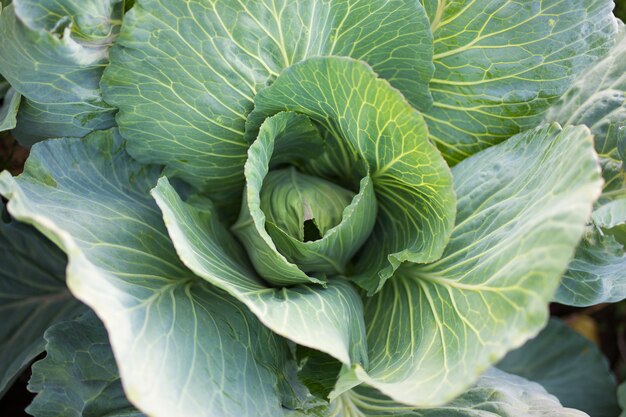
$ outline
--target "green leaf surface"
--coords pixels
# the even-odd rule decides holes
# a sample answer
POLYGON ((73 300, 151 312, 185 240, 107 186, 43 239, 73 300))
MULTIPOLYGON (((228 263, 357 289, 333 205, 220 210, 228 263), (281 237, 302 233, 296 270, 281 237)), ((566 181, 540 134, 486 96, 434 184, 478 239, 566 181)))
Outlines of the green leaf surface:
POLYGON ((477 154, 453 168, 456 192, 459 197, 456 225, 442 259, 430 265, 404 264, 380 293, 365 302, 365 317, 370 363, 368 373, 357 367, 343 377, 346 384, 355 378, 375 387, 396 401, 421 406, 436 406, 450 400, 469 386, 477 376, 511 349, 519 346, 542 328, 548 317, 548 304, 582 234, 594 200, 600 193, 602 183, 589 131, 583 127, 560 129, 557 124, 531 130, 477 154))
POLYGON ((626 196, 611 201, 598 207, 593 213, 592 216, 593 223, 599 227, 605 229, 612 229, 626 224, 626 196))
POLYGON ((555 0, 533 1, 499 0, 422 0, 429 12, 434 39, 434 53, 435 73, 430 84, 434 104, 425 114, 429 129, 429 137, 439 146, 449 162, 457 162, 487 147, 502 141, 517 133, 540 124, 543 112, 566 91, 573 79, 598 58, 604 55, 612 45, 616 29, 612 0, 555 0))
POLYGON ((564 277, 555 299, 560 303, 577 306, 586 306, 604 302, 616 302, 626 297, 626 254, 622 245, 626 242, 620 235, 626 234, 626 177, 623 164, 624 155, 620 154, 620 149, 626 142, 626 31, 622 22, 618 22, 619 30, 615 47, 600 61, 580 76, 564 96, 548 112, 546 119, 557 121, 563 124, 586 124, 595 136, 595 147, 602 161, 603 175, 605 182, 603 194, 596 205, 587 235, 577 250, 576 255, 564 277))
POLYGON ((21 99, 21 95, 13 89, 9 89, 3 99, 2 105, 0 107, 0 132, 13 129, 16 125, 17 121, 17 115, 20 104, 21 99))
POLYGON ((290 112, 281 112, 265 120, 255 141, 249 149, 249 157, 245 166, 246 188, 239 218, 232 229, 243 243, 258 273, 267 281, 278 286, 284 286, 308 282, 321 283, 320 279, 309 277, 307 273, 345 274, 346 264, 367 239, 372 230, 376 216, 376 202, 371 178, 368 174, 363 178, 358 195, 325 179, 299 173, 294 167, 270 171, 271 167, 286 161, 297 164, 316 157, 316 146, 312 147, 308 143, 322 142, 317 130, 306 116, 290 112), (304 241, 306 218, 315 222, 322 235, 317 240, 304 241), (299 153, 290 158, 288 154, 295 150, 299 143, 299 153))
POLYGON ((427 139, 427 131, 425 121, 386 80, 380 79, 365 63, 348 58, 330 57, 326 58, 311 58, 284 71, 273 84, 255 97, 255 108, 248 118, 247 135, 253 139, 261 123, 268 117, 282 111, 292 111, 306 115, 333 133, 334 140, 340 142, 345 152, 353 154, 348 159, 361 159, 367 163, 371 175, 378 204, 378 214, 373 233, 360 254, 361 264, 357 265, 357 283, 372 293, 378 291, 402 261, 427 262, 439 259, 448 240, 454 222, 455 199, 450 172, 439 152, 427 139))
POLYGON ((266 221, 273 224, 277 229, 282 231, 289 236, 300 241, 306 240, 305 221, 313 222, 320 237, 341 222, 343 209, 350 204, 355 194, 349 190, 324 179, 304 174, 298 171, 293 165, 287 168, 277 169, 267 173, 261 193, 261 209, 266 216, 266 221))
MULTIPOLYGON (((44 348, 43 335, 47 328, 58 321, 80 314, 85 307, 72 297, 65 284, 65 271, 66 259, 63 253, 47 239, 30 226, 14 221, 5 224, 0 218, 0 258, 2 262, 0 269, 0 352, 0 396, 8 389, 13 381, 44 348)), ((0 201, 0 214, 4 209, 4 204, 0 201)))
POLYGON ((558 399, 548 393, 538 384, 514 375, 510 375, 496 369, 491 369, 481 376, 475 384, 460 396, 446 405, 437 408, 427 409, 417 409, 396 403, 370 388, 360 387, 343 395, 331 404, 331 409, 326 417, 465 417, 589 417, 583 412, 561 406, 558 399))
POLYGON ((605 302, 616 302, 626 298, 626 255, 623 247, 613 236, 604 234, 600 231, 590 228, 577 249, 575 257, 563 277, 559 288, 554 298, 559 303, 581 307, 593 305, 605 302))
POLYGON ((37 142, 48 138, 71 137, 83 137, 95 130, 105 130, 115 125, 114 112, 111 107, 102 102, 90 103, 83 102, 73 103, 51 103, 43 104, 23 98, 17 117, 17 125, 12 134, 22 146, 31 146, 37 142))
POLYGON ((182 265, 169 238, 159 210, 149 194, 161 172, 161 167, 140 165, 125 153, 123 143, 115 131, 94 132, 84 139, 62 139, 40 142, 33 147, 23 174, 15 179, 6 172, 0 175, 0 193, 10 200, 8 210, 16 219, 32 224, 58 244, 68 254, 67 281, 72 293, 96 312, 106 326, 127 397, 133 405, 148 415, 158 417, 190 417, 224 415, 278 417, 282 412, 282 402, 290 399, 281 394, 290 355, 287 344, 268 330, 242 305, 197 277, 182 265))
POLYGON ((298 378, 309 388, 310 392, 320 398, 327 399, 334 387, 342 367, 341 363, 328 355, 316 350, 298 346, 297 351, 297 355, 299 362, 298 378))
POLYGON ((615 45, 603 59, 583 73, 557 103, 552 106, 546 115, 546 122, 557 122, 563 125, 574 125, 583 124, 589 127, 594 136, 596 149, 600 157, 617 161, 621 160, 617 148, 619 129, 626 129, 626 32, 623 22, 618 22, 619 29, 615 45))
POLYGON ((27 141, 49 138, 59 131, 46 131, 46 120, 56 126, 66 119, 70 129, 65 135, 75 134, 75 123, 90 131, 92 126, 82 120, 86 117, 102 117, 102 112, 106 112, 107 128, 113 123, 114 110, 102 101, 99 84, 103 69, 108 61, 108 50, 118 32, 122 16, 122 0, 89 0, 85 1, 69 0, 16 0, 3 10, 0 19, 0 37, 4 40, 0 45, 0 72, 24 98, 23 104, 28 103, 42 113, 43 120, 38 120, 27 141), (98 110, 92 115, 88 115, 94 107, 98 110), (82 116, 81 120, 72 120, 82 116))
POLYGON ((239 197, 243 184, 243 170, 248 144, 243 138, 245 120, 253 105, 254 96, 269 84, 284 69, 311 56, 349 56, 369 62, 380 75, 404 92, 417 107, 427 107, 431 101, 427 85, 432 73, 432 38, 425 13, 419 2, 411 0, 270 0, 186 1, 138 0, 126 16, 120 37, 111 53, 111 65, 107 68, 103 82, 106 101, 121 109, 117 119, 123 136, 129 141, 129 152, 140 161, 166 164, 173 173, 210 193, 212 197, 227 200, 239 197))
POLYGON ((581 410, 594 417, 615 417, 619 411, 616 396, 616 382, 607 360, 595 344, 582 336, 558 319, 551 319, 547 327, 535 338, 527 342, 520 348, 511 352, 497 365, 498 369, 538 383, 549 392, 557 397, 564 406, 581 410))
POLYGON ((51 32, 62 32, 66 29, 63 23, 71 24, 69 28, 73 37, 79 42, 89 42, 89 46, 95 49, 106 48, 106 43, 111 41, 111 36, 120 22, 111 19, 121 17, 119 4, 124 2, 124 0, 87 1, 83 0, 14 0, 15 12, 24 25, 34 30, 45 30, 51 32))
POLYGON ((152 193, 162 211, 170 235, 180 258, 192 271, 212 284, 226 291, 243 303, 271 330, 299 344, 325 352, 346 364, 367 363, 364 335, 362 303, 355 289, 347 281, 337 278, 329 281, 326 288, 316 285, 303 285, 280 289, 271 287, 258 277, 247 261, 244 253, 237 242, 220 223, 214 210, 209 205, 201 208, 183 202, 166 179, 162 178, 152 193))
POLYGON ((31 415, 38 417, 140 417, 145 416, 133 407, 126 399, 105 328, 94 313, 90 312, 72 321, 64 321, 53 326, 46 333, 46 357, 33 365, 31 378, 27 389, 38 394, 26 411, 31 415))

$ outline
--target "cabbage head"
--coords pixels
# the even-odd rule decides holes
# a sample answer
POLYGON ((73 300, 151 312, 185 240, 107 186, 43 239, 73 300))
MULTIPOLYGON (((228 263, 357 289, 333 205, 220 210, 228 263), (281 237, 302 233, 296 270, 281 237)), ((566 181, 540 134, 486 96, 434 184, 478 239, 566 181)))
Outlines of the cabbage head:
POLYGON ((623 161, 626 151, 626 54, 623 24, 613 16, 611 0, 15 0, 5 2, 0 17, 0 65, 2 101, 0 129, 32 150, 21 175, 0 174, 0 193, 7 201, 0 230, 0 393, 45 349, 47 356, 33 365, 29 389, 38 395, 26 411, 35 416, 276 417, 429 417, 614 416, 618 411, 615 382, 597 348, 549 315, 548 304, 590 305, 626 299, 626 191, 623 161))

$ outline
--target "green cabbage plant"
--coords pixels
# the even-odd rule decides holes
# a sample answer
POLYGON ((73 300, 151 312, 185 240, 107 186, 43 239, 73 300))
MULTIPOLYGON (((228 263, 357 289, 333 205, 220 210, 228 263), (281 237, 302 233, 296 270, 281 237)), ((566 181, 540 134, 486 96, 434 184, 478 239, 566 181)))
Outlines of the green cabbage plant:
POLYGON ((0 193, 4 197, 0 241, 0 393, 45 349, 45 358, 34 363, 28 389, 38 394, 26 411, 34 416, 277 417, 429 417, 614 416, 619 413, 615 382, 599 349, 558 320, 549 320, 549 302, 583 306, 626 299, 626 191, 623 161, 626 151, 626 44, 623 24, 613 16, 611 0, 76 0, 4 0, 0 19, 1 129, 32 150, 21 175, 0 174, 0 193))

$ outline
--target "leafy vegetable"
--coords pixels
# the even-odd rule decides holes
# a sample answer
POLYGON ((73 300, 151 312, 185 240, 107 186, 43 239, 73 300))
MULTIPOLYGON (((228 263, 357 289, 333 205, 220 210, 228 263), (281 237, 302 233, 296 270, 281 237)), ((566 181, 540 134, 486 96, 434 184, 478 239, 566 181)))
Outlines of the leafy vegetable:
POLYGON ((624 146, 624 29, 611 14, 612 1, 406 0, 136 0, 13 0, 0 14, 1 129, 32 148, 22 175, 0 174, 0 189, 12 221, 0 226, 0 307, 12 317, 0 327, 0 389, 5 389, 45 345, 47 357, 35 364, 29 388, 38 394, 28 411, 36 417, 59 415, 189 417, 210 416, 309 417, 390 416, 601 416, 616 412, 615 386, 598 351, 556 321, 547 326, 550 300, 581 306, 624 298, 624 146), (593 383, 594 402, 583 402, 578 384, 583 375, 593 383))

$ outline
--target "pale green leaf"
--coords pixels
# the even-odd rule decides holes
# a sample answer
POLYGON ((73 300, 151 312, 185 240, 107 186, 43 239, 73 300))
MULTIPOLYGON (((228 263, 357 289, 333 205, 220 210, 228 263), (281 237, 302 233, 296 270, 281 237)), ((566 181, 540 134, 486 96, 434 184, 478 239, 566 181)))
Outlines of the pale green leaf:
POLYGON ((432 38, 425 13, 419 2, 412 0, 196 0, 169 2, 161 0, 138 0, 126 16, 120 37, 111 53, 111 64, 105 73, 103 84, 106 101, 120 108, 118 119, 122 135, 129 141, 129 152, 140 161, 163 163, 185 180, 207 191, 216 199, 230 200, 239 197, 243 184, 243 170, 248 144, 243 138, 245 120, 253 105, 254 95, 269 84, 284 69, 311 56, 349 56, 369 62, 379 74, 405 93, 417 107, 427 107, 431 101, 427 85, 432 73, 432 38))
POLYGON ((197 277, 182 265, 169 238, 159 210, 149 194, 161 171, 160 167, 140 165, 125 153, 123 143, 115 131, 94 132, 84 139, 62 139, 40 142, 33 147, 23 174, 15 178, 5 172, 0 175, 0 192, 9 199, 8 210, 16 219, 32 224, 62 247, 68 256, 67 282, 72 293, 96 312, 106 326, 127 397, 132 404, 148 415, 158 417, 191 417, 223 415, 279 417, 282 412, 282 375, 289 364, 289 349, 285 342, 268 330, 241 304, 197 277))
POLYGON ((282 112, 265 120, 255 141, 249 149, 249 156, 245 166, 246 188, 239 219, 232 228, 245 246, 257 272, 268 282, 280 286, 321 281, 306 274, 311 273, 336 275, 344 274, 348 262, 370 235, 376 218, 376 201, 370 176, 366 175, 361 182, 358 194, 324 179, 300 173, 294 167, 274 170, 269 169, 284 161, 294 164, 301 164, 308 159, 314 159, 320 152, 316 150, 322 143, 317 130, 306 116, 290 112, 282 112), (322 234, 318 240, 304 241, 305 220, 312 220, 322 234), (320 142, 318 146, 309 145, 316 140, 320 142), (288 155, 297 149, 301 149, 293 156, 288 155))
POLYGON ((164 177, 152 192, 162 212, 170 235, 180 258, 188 268, 214 285, 226 291, 243 303, 271 330, 300 344, 326 352, 346 364, 367 363, 364 336, 362 303, 356 291, 349 282, 338 278, 329 280, 326 288, 316 285, 303 285, 284 288, 271 287, 258 277, 246 259, 245 254, 237 242, 220 223, 214 211, 207 205, 201 208, 183 202, 164 177))
MULTIPOLYGON (((84 308, 70 293, 65 284, 65 270, 66 259, 63 253, 32 227, 13 221, 6 224, 0 218, 0 258, 2 262, 0 269, 0 352, 0 397, 9 387, 12 382, 44 348, 43 335, 47 328, 58 321, 80 314, 84 308)), ((4 205, 0 201, 0 214, 4 209, 4 205)))
POLYGON ((619 29, 615 45, 603 59, 583 73, 557 103, 552 106, 546 116, 546 122, 557 122, 563 125, 574 125, 583 124, 589 127, 594 136, 596 149, 601 158, 611 159, 618 162, 620 158, 617 150, 618 134, 620 128, 626 128, 626 31, 623 23, 618 22, 619 29))
POLYGON ((606 302, 616 302, 626 298, 626 256, 623 246, 614 237, 590 227, 585 237, 577 249, 575 257, 563 277, 554 299, 559 303, 576 306, 588 306, 606 302))
POLYGON ((441 149, 448 161, 457 162, 483 149, 539 124, 544 111, 567 90, 572 80, 612 46, 616 27, 612 12, 613 0, 554 0, 532 1, 502 0, 422 0, 429 12, 434 39, 434 53, 435 73, 430 84, 434 104, 425 114, 429 129, 429 136, 441 149))
POLYGON ((594 417, 614 417, 618 412, 616 393, 617 386, 607 360, 597 346, 558 319, 551 319, 547 327, 535 338, 527 342, 520 348, 509 353, 502 361, 497 364, 498 368, 508 373, 514 374, 538 383, 549 392, 557 397, 564 406, 581 410, 594 417))
POLYGON ((307 115, 333 133, 335 141, 339 142, 345 152, 351 154, 350 159, 360 159, 366 162, 372 178, 378 206, 378 213, 373 233, 360 254, 361 263, 357 265, 356 281, 371 293, 378 291, 402 261, 427 262, 439 259, 448 240, 454 219, 455 199, 450 172, 440 153, 427 139, 426 125, 420 114, 410 106, 398 91, 392 88, 386 80, 380 79, 365 63, 348 58, 332 57, 328 58, 311 58, 284 71, 273 84, 255 97, 255 108, 248 118, 248 136, 254 138, 262 122, 268 117, 281 111, 293 111, 307 115))
POLYGON ((41 112, 41 119, 30 118, 29 122, 34 122, 33 130, 24 139, 29 143, 57 135, 59 129, 47 131, 46 126, 50 122, 54 125, 67 122, 69 129, 64 135, 85 133, 75 131, 78 123, 85 131, 112 126, 114 110, 102 101, 99 86, 100 78, 108 60, 108 50, 117 35, 123 13, 121 0, 16 0, 3 10, 0 19, 0 72, 23 97, 22 106, 28 106, 41 112), (97 126, 83 119, 98 118, 106 120, 105 126, 97 126))
POLYGON ((143 415, 130 404, 125 396, 105 328, 95 314, 90 312, 72 321, 64 321, 53 326, 46 333, 46 357, 33 365, 31 378, 27 389, 38 394, 26 411, 31 415, 38 417, 142 417, 143 415))
POLYGON ((0 107, 0 132, 13 129, 16 125, 18 119, 16 119, 21 99, 21 95, 11 88, 8 91, 2 100, 2 104, 0 107))
POLYGON ((586 413, 561 406, 558 399, 548 393, 538 384, 514 375, 510 375, 496 369, 491 369, 481 376, 475 384, 459 397, 447 404, 437 408, 427 409, 419 409, 396 403, 370 388, 360 387, 343 395, 331 404, 331 410, 325 417, 484 417, 588 417, 586 413))
POLYGON ((42 139, 64 137, 83 137, 95 130, 105 130, 114 125, 114 112, 111 107, 102 102, 92 103, 53 103, 43 104, 27 99, 23 99, 17 115, 17 125, 12 133, 22 146, 31 146, 42 139))
MULTIPOLYGON (((14 0, 15 11, 24 25, 34 30, 45 30, 51 32, 62 32, 66 30, 63 23, 71 23, 70 29, 72 37, 80 43, 84 43, 95 50, 106 49, 106 44, 111 42, 111 37, 121 22, 111 20, 121 18, 119 4, 124 2, 124 0, 87 1, 83 0, 14 0)), ((97 53, 106 54, 103 50, 97 53)))
POLYGON ((592 220, 595 225, 604 229, 612 229, 616 227, 624 226, 626 223, 626 188, 624 191, 625 195, 622 197, 608 202, 595 209, 592 215, 592 220))
POLYGON ((583 127, 560 129, 557 124, 531 130, 479 153, 453 168, 456 192, 459 197, 456 225, 442 259, 430 265, 404 264, 380 293, 364 302, 370 369, 355 368, 342 378, 347 383, 357 379, 377 388, 398 402, 422 406, 435 406, 450 400, 469 386, 477 376, 511 349, 519 346, 542 328, 548 317, 548 304, 582 234, 594 200, 599 195, 602 183, 589 131, 583 127))

